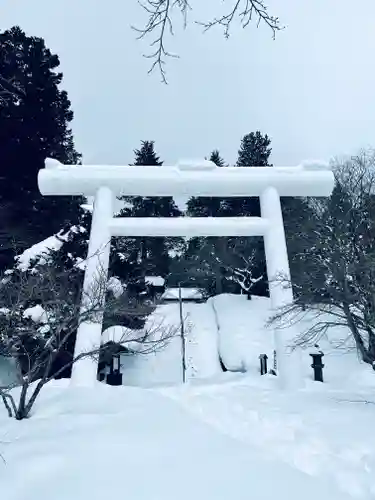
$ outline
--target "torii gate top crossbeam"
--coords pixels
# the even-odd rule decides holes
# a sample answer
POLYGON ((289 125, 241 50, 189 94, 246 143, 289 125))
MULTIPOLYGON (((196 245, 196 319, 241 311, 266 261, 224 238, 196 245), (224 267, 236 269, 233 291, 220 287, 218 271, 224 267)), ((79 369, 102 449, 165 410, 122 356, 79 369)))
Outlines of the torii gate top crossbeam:
POLYGON ((196 196, 235 197, 258 196, 269 187, 276 188, 280 196, 329 196, 333 190, 334 179, 331 171, 323 168, 285 167, 262 167, 240 168, 236 167, 216 168, 209 170, 186 170, 178 167, 132 166, 61 166, 57 165, 40 170, 38 176, 39 191, 44 195, 78 195, 93 196, 101 186, 110 188, 114 195, 137 196, 175 196, 185 197, 196 196))

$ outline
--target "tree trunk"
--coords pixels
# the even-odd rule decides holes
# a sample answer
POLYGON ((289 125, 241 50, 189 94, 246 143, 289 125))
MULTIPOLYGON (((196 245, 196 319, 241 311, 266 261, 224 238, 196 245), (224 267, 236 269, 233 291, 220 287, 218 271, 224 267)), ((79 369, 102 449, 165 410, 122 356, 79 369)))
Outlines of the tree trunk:
POLYGON ((363 341, 363 339, 354 320, 350 310, 349 304, 344 303, 343 306, 344 311, 347 321, 349 327, 353 335, 356 345, 357 349, 361 356, 363 361, 367 363, 372 364, 374 360, 369 356, 369 353, 363 341))
POLYGON ((24 381, 22 385, 22 388, 19 402, 17 411, 16 416, 15 416, 17 420, 21 420, 25 418, 26 418, 25 412, 27 392, 29 384, 28 382, 24 381))

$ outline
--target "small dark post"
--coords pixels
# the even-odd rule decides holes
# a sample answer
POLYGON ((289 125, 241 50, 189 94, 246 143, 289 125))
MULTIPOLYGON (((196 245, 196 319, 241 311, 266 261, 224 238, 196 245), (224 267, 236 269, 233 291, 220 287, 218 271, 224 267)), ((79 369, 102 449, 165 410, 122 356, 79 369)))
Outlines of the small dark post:
POLYGON ((267 361, 268 357, 266 354, 262 354, 259 356, 260 362, 260 371, 261 375, 267 374, 267 361))
POLYGON ((106 381, 108 385, 114 386, 118 386, 122 385, 122 375, 120 371, 120 354, 118 353, 113 355, 112 361, 110 369, 110 373, 107 376, 106 381))
POLYGON ((323 382, 323 371, 324 365, 322 361, 322 357, 324 356, 323 352, 319 352, 315 353, 310 353, 311 358, 312 356, 313 362, 311 365, 314 371, 314 380, 316 381, 323 382))

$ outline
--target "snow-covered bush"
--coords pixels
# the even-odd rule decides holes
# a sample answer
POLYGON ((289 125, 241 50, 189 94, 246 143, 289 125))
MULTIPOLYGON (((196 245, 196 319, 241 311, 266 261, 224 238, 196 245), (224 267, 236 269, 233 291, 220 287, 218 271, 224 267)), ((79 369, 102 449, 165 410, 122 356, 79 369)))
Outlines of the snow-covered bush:
MULTIPOLYGON (((106 275, 99 273, 97 280, 86 296, 87 307, 82 311, 81 304, 82 281, 76 278, 83 275, 74 265, 69 271, 46 263, 35 265, 27 271, 15 269, 9 280, 0 287, 0 307, 3 312, 0 316, 0 354, 17 360, 22 374, 21 391, 17 404, 8 391, 0 388, 0 395, 7 407, 9 415, 22 419, 27 417, 40 391, 49 380, 60 376, 65 371, 70 370, 73 364, 84 357, 95 357, 99 359, 107 349, 112 349, 110 345, 104 344, 89 352, 74 356, 74 347, 77 328, 83 322, 99 322, 105 313, 107 325, 120 324, 117 320, 125 317, 142 319, 140 327, 144 326, 144 320, 151 311, 149 306, 127 301, 125 297, 116 293, 117 299, 112 292, 108 292, 108 281, 106 275), (107 295, 105 306, 102 298, 107 295)), ((149 339, 150 332, 146 330, 140 335, 139 330, 119 340, 118 344, 128 344, 134 341, 147 344, 147 350, 156 343, 149 339)))

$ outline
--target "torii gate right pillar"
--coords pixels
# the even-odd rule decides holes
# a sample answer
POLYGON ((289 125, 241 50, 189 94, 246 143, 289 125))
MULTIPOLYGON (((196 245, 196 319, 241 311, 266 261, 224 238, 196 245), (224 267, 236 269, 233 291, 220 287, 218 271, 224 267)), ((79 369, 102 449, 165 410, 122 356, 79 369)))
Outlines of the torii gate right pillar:
MULTIPOLYGON (((261 215, 269 221, 268 228, 264 236, 264 241, 271 306, 274 312, 283 307, 293 302, 293 293, 291 285, 291 278, 282 212, 279 194, 275 187, 270 186, 263 191, 260 196, 261 215)), ((282 338, 283 331, 275 323, 274 327, 274 346, 276 354, 276 368, 278 373, 281 386, 285 386, 287 369, 286 365, 286 360, 285 343, 282 338)))

